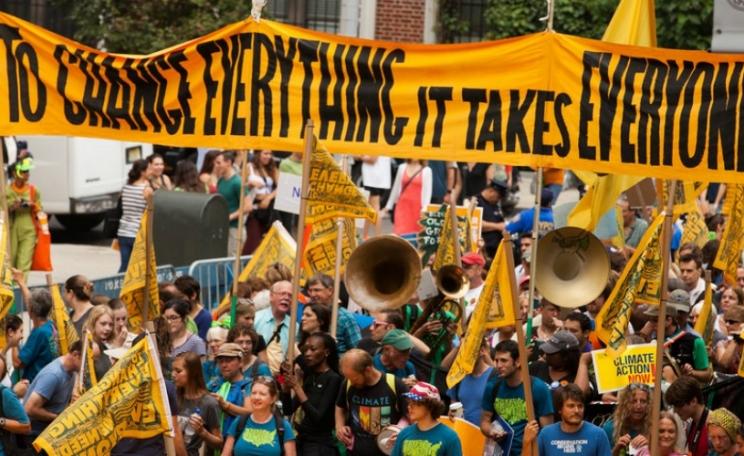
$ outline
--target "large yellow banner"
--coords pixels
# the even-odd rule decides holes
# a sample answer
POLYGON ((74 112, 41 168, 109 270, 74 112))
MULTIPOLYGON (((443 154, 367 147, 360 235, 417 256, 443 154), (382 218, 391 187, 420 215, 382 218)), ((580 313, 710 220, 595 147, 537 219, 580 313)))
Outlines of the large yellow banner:
POLYGON ((50 134, 106 137, 174 145, 302 151, 305 119, 314 119, 319 139, 331 150, 365 154, 552 167, 669 178, 744 183, 744 123, 741 118, 744 56, 626 46, 548 32, 493 42, 453 45, 424 45, 362 40, 320 33, 265 20, 246 19, 205 36, 147 56, 113 55, 91 49, 6 14, 0 14, 2 46, 0 53, 0 98, 7 101, 0 110, 0 134, 50 134))

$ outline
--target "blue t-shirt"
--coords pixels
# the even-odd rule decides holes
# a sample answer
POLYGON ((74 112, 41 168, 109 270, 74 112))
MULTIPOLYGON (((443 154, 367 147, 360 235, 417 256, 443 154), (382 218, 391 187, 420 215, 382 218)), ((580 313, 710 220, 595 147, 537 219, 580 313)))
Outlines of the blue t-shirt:
MULTIPOLYGON (((253 420, 252 416, 248 416, 244 429, 240 436, 237 436, 239 420, 234 420, 228 431, 227 435, 235 437, 235 443, 233 451, 233 456, 281 456, 281 449, 279 445, 279 436, 276 427, 275 419, 273 416, 265 423, 258 423, 253 420)), ((295 435, 289 422, 283 418, 284 433, 283 438, 284 442, 295 440, 295 435)))
MULTIPOLYGON (((506 228, 510 233, 515 234, 529 233, 533 230, 534 216, 534 207, 521 212, 515 220, 507 224, 506 228)), ((552 208, 541 208, 538 223, 538 230, 541 236, 554 229, 554 217, 552 208)))
POLYGON ((221 386, 224 382, 220 369, 215 360, 205 360, 202 365, 204 378, 206 386, 209 392, 217 392, 221 386))
MULTIPOLYGON (((29 423, 29 419, 23 407, 13 391, 5 386, 0 386, 2 397, 2 410, 0 411, 0 415, 8 419, 17 421, 24 424, 29 423)), ((5 456, 6 454, 0 441, 0 456, 5 456)))
POLYGON ((454 387, 448 390, 447 394, 451 398, 453 402, 461 402, 463 405, 464 415, 464 419, 477 426, 480 426, 481 410, 482 398, 489 378, 494 368, 489 367, 479 376, 467 375, 454 387))
MULTIPOLYGON (((247 379, 243 379, 232 383, 225 381, 216 392, 227 401, 243 408, 246 395, 250 394, 250 390, 246 389, 247 379)), ((237 417, 231 415, 227 413, 223 413, 223 419, 222 423, 223 437, 226 437, 228 430, 237 417)))
MULTIPOLYGON (((22 402, 26 403, 32 394, 36 393, 45 399, 44 409, 55 414, 59 414, 66 408, 70 401, 74 384, 74 371, 67 371, 62 367, 61 358, 57 358, 50 363, 41 370, 31 383, 22 402)), ((31 420, 31 436, 39 435, 51 422, 31 420)))
POLYGON ((263 376, 272 377, 272 374, 268 365, 256 358, 253 364, 245 369, 243 372, 244 378, 244 393, 246 396, 250 395, 251 390, 253 381, 256 376, 263 376), (255 369, 255 375, 253 374, 255 369))
MULTIPOLYGON (((526 404, 524 397, 524 390, 522 382, 515 388, 510 387, 503 379, 497 376, 493 376, 488 380, 483 397, 482 410, 498 415, 514 429, 514 438, 512 446, 512 454, 521 454, 523 433, 527 422, 526 404)), ((548 384, 537 378, 531 376, 532 382, 533 405, 536 418, 551 416, 554 412, 551 393, 548 384)))
MULTIPOLYGON (((606 435, 610 443, 614 443, 614 436, 613 438, 614 430, 614 419, 610 418, 603 424, 602 428, 606 435)), ((628 435, 630 435, 631 439, 636 437, 639 433, 638 429, 628 428, 628 435)))
POLYGON ((392 456, 462 456, 462 452, 460 440, 458 436, 453 430, 442 424, 439 423, 432 428, 426 431, 421 431, 417 425, 411 425, 403 429, 399 434, 392 452, 392 456))
POLYGON ((58 356, 58 350, 56 340, 54 327, 49 320, 40 326, 32 330, 26 343, 21 349, 19 353, 19 358, 23 365, 23 371, 21 378, 33 381, 37 374, 47 365, 58 356))
POLYGON ((380 371, 386 373, 390 373, 394 375, 399 378, 405 378, 415 374, 415 367, 411 361, 407 361, 405 367, 401 369, 389 369, 384 366, 381 360, 381 354, 379 353, 374 356, 373 361, 374 366, 380 371))
POLYGON ((559 423, 555 423, 545 427, 540 432, 537 439, 539 456, 553 456, 571 455, 594 456, 607 456, 611 455, 611 448, 605 432, 600 428, 590 423, 585 421, 576 433, 567 433, 562 430, 559 423))
POLYGON ((211 325, 212 319, 210 312, 203 308, 202 308, 193 319, 198 329, 198 335, 201 339, 206 340, 207 338, 207 333, 211 325))

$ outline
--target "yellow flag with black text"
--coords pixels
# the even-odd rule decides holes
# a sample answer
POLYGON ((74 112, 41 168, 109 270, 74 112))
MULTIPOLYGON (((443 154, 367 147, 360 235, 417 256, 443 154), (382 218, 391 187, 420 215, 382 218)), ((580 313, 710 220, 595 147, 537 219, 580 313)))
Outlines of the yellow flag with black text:
POLYGON ((508 267, 507 255, 512 255, 504 245, 509 245, 503 240, 499 246, 491 266, 478 302, 473 312, 459 351, 446 377, 448 387, 452 387, 463 379, 467 375, 471 373, 477 360, 486 329, 500 327, 515 324, 515 318, 512 286, 514 270, 508 267))
POLYGON ((52 300, 52 315, 53 323, 57 331, 59 342, 60 355, 67 354, 71 345, 80 339, 76 329, 72 323, 61 295, 60 290, 58 285, 52 285, 50 289, 52 300))
POLYGON ((664 217, 663 213, 654 219, 648 228, 631 258, 628 262, 610 295, 597 316, 595 326, 597 334, 607 346, 608 351, 618 353, 623 351, 626 345, 625 335, 633 308, 642 294, 658 297, 655 302, 648 303, 658 305, 660 297, 659 288, 661 269, 661 246, 664 217), (648 289, 654 293, 643 292, 648 289))
POLYGON ((744 247, 744 185, 737 185, 728 187, 725 205, 730 208, 718 251, 712 266, 723 271, 726 282, 732 285, 736 284, 736 272, 741 259, 742 248, 744 247))
MULTIPOLYGON (((303 263, 304 277, 308 278, 317 273, 323 273, 332 277, 335 273, 336 251, 336 244, 338 231, 337 219, 330 219, 326 218, 312 224, 310 236, 303 253, 303 263)), ((356 238, 357 234, 354 220, 345 217, 340 219, 342 226, 341 230, 342 239, 341 274, 343 274, 348 260, 356 246, 356 238)))
POLYGON ((37 451, 45 450, 48 455, 107 455, 121 438, 148 439, 165 433, 172 434, 172 420, 159 358, 149 335, 137 343, 113 366, 99 382, 61 412, 46 428, 32 444, 37 451))
POLYGON ((147 292, 149 300, 148 319, 151 320, 160 314, 160 308, 157 277, 155 249, 151 239, 149 248, 147 248, 147 228, 149 221, 150 213, 147 209, 143 214, 133 248, 120 293, 120 298, 124 303, 127 309, 129 325, 133 332, 139 332, 144 322, 145 293, 147 292), (145 262, 149 262, 149 277, 146 281, 147 267, 145 262), (145 290, 146 284, 149 280, 149 290, 145 290))
POLYGON ((687 213, 682 232, 682 235, 680 245, 684 245, 687 243, 693 243, 701 248, 709 241, 709 231, 702 214, 697 208, 687 213))
POLYGON ((369 204, 365 196, 336 162, 323 145, 314 137, 314 148, 312 153, 308 187, 308 207, 305 219, 306 223, 314 223, 327 218, 347 217, 352 218, 366 218, 372 223, 377 223, 377 212, 369 204))

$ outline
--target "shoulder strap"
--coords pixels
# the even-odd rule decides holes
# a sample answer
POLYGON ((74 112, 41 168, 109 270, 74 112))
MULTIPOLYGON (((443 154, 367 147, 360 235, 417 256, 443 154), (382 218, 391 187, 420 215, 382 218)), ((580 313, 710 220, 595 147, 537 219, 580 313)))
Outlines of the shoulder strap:
POLYGON ((278 413, 276 409, 273 412, 274 419, 277 432, 279 446, 280 448, 280 454, 283 455, 285 454, 284 449, 284 435, 285 433, 283 417, 278 413))
POLYGON ((236 441, 243 432, 245 428, 247 421, 248 417, 252 414, 248 413, 250 414, 242 415, 240 416, 236 430, 237 430, 237 432, 235 436, 236 441))
MULTIPOLYGON (((407 188, 412 182, 416 177, 419 174, 423 171, 424 167, 422 166, 416 173, 410 177, 409 181, 406 182, 402 187, 400 192, 401 196, 407 188)), ((405 177, 405 169, 404 172, 404 176, 402 177, 405 177)))
POLYGON ((267 348, 279 334, 281 330, 284 325, 284 322, 281 322, 276 329, 270 338, 266 343, 267 348))

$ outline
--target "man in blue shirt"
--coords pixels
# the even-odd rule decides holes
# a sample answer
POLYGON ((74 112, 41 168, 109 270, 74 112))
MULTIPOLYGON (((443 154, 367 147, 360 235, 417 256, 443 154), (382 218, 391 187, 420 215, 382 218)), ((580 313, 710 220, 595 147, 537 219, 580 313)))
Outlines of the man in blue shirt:
MULTIPOLYGON (((600 428, 583 420, 584 414, 584 398, 582 390, 576 384, 568 384, 560 389, 556 397, 556 406, 559 410, 561 421, 543 428, 540 432, 537 439, 539 456, 581 455, 586 456, 609 456, 612 452, 606 433, 600 428)), ((530 431, 525 432, 526 442, 531 431, 536 430, 536 423, 532 422, 530 426, 530 431)))
POLYGON ((47 289, 39 289, 32 292, 29 307, 29 313, 33 324, 33 328, 25 345, 18 351, 17 340, 8 342, 16 344, 13 348, 13 364, 16 369, 24 368, 20 378, 32 382, 39 372, 59 355, 55 334, 55 328, 48 318, 52 307, 52 297, 47 289))
MULTIPOLYGON (((350 349, 356 347, 361 339, 361 330, 353 314, 343 307, 339 306, 338 311, 336 338, 338 355, 341 355, 350 349)), ((331 277, 322 273, 317 273, 307 281, 307 292, 313 303, 320 304, 332 311, 334 288, 334 283, 331 277)))
MULTIPOLYGON (((541 195, 541 205, 538 223, 538 231, 540 238, 554 229, 554 217, 551 204, 553 196, 552 192, 548 189, 543 189, 541 195)), ((518 215, 516 219, 508 223, 506 228, 511 234, 520 235, 524 233, 530 233, 533 229, 535 207, 525 210, 518 215)))
MULTIPOLYGON (((512 454, 521 455, 523 434, 527 421, 526 404, 519 360, 519 348, 516 341, 506 340, 498 343, 495 349, 494 363, 499 376, 493 376, 489 379, 483 396, 481 421, 480 425, 482 433, 487 437, 498 441, 505 437, 505 433, 492 429, 492 422, 497 414, 513 429, 512 454)), ((553 408, 551 395, 548 385, 536 378, 530 377, 532 385, 533 406, 541 426, 547 426, 553 422, 553 408)))
MULTIPOLYGON (((256 313, 254 323, 254 328, 258 334, 262 336, 266 342, 269 365, 273 373, 277 373, 286 355, 288 348, 290 317, 290 309, 292 298, 292 284, 287 281, 280 281, 273 284, 270 290, 270 307, 263 309, 256 313)), ((299 323, 292 329, 297 333, 299 323)))

